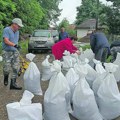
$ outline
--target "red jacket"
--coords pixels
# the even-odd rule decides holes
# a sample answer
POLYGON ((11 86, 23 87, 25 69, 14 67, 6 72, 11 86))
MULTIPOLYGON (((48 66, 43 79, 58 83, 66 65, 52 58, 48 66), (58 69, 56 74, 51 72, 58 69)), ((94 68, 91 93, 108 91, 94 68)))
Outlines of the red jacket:
POLYGON ((72 40, 71 42, 70 38, 66 38, 66 39, 59 42, 53 45, 52 49, 52 53, 55 57, 55 59, 60 60, 63 56, 64 51, 66 50, 70 52, 71 54, 76 52, 77 48, 74 46, 73 45, 72 40))

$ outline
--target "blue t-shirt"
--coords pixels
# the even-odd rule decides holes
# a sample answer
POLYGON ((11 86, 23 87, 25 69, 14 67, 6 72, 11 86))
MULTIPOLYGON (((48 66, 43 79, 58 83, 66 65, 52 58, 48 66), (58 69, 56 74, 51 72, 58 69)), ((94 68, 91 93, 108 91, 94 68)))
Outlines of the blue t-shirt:
POLYGON ((8 38, 9 40, 10 41, 15 44, 18 44, 19 36, 19 31, 14 32, 11 28, 12 27, 6 27, 3 31, 3 38, 2 45, 2 49, 6 51, 14 51, 18 50, 14 47, 8 45, 4 42, 4 38, 8 38))
POLYGON ((63 40, 69 37, 68 33, 66 32, 60 32, 59 35, 59 41, 63 40))

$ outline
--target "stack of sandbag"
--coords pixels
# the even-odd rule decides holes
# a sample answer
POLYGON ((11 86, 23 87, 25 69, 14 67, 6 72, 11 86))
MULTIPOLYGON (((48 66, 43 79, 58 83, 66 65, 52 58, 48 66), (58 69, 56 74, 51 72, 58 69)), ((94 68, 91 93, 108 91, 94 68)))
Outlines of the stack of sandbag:
POLYGON ((105 120, 109 120, 117 118, 119 115, 120 117, 120 95, 116 80, 115 81, 114 73, 116 70, 118 66, 113 64, 114 63, 105 63, 104 66, 105 64, 105 68, 107 72, 107 76, 104 79, 99 88, 97 93, 98 97, 98 104, 100 112, 105 120))
POLYGON ((33 93, 34 94, 38 95, 42 95, 42 91, 40 83, 40 72, 35 63, 33 62, 32 62, 35 56, 35 55, 30 53, 26 55, 26 58, 30 60, 31 61, 27 69, 24 74, 24 84, 25 90, 27 90, 33 93))
POLYGON ((31 92, 27 91, 25 91, 21 100, 19 101, 21 102, 18 102, 10 103, 6 105, 7 109, 8 115, 9 120, 42 120, 42 105, 39 103, 32 103, 32 101, 31 101, 34 96, 31 92))
POLYGON ((70 109, 70 89, 67 81, 65 77, 61 71, 61 65, 60 61, 56 61, 58 60, 54 61, 53 60, 53 64, 51 68, 51 69, 54 73, 51 79, 50 78, 49 86, 46 92, 45 91, 44 102, 44 120, 70 120, 68 112, 70 109))
POLYGON ((117 53, 117 57, 115 61, 114 60, 114 64, 118 65, 118 67, 115 73, 114 74, 116 81, 119 82, 120 80, 120 53, 117 53))
POLYGON ((79 77, 80 77, 78 82, 75 88, 73 95, 73 111, 72 115, 79 120, 103 120, 101 114, 99 112, 95 99, 94 94, 86 80, 85 77, 87 74, 87 68, 82 65, 78 64, 76 67, 76 71, 79 75, 79 77))
POLYGON ((52 65, 49 61, 50 56, 49 55, 45 57, 47 58, 42 62, 42 76, 41 80, 44 81, 50 80, 51 76, 52 78, 53 72, 51 71, 51 67, 52 65))

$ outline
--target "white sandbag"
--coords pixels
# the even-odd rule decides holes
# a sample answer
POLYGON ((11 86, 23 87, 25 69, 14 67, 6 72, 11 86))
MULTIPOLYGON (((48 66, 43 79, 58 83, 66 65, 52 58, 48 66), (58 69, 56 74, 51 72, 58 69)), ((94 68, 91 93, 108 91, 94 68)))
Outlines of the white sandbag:
POLYGON ((0 62, 4 61, 3 60, 3 57, 1 55, 0 57, 0 62))
POLYGON ((31 99, 34 95, 28 91, 25 91, 23 96, 21 102, 18 102, 10 103, 6 105, 7 109, 8 117, 9 120, 42 120, 42 105, 39 103, 30 103, 31 101, 31 99))
POLYGON ((75 62, 76 64, 76 59, 72 57, 71 58, 70 52, 65 50, 65 52, 63 54, 66 56, 63 56, 63 65, 62 65, 64 70, 68 71, 71 67, 74 67, 75 62))
POLYGON ((24 75, 24 84, 25 90, 27 90, 37 95, 42 95, 42 92, 40 82, 40 72, 35 63, 31 62, 29 65, 29 66, 25 72, 24 75))
MULTIPOLYGON (((95 64, 95 69, 97 72, 97 76, 94 82, 93 83, 92 90, 94 91, 95 97, 97 97, 97 93, 100 86, 104 80, 107 75, 107 73, 105 69, 103 67, 101 62, 94 59, 93 60, 95 64)), ((97 100, 97 99, 96 98, 96 100, 97 100)))
POLYGON ((98 74, 102 74, 102 73, 106 72, 106 71, 102 65, 103 64, 99 61, 95 59, 93 59, 93 63, 94 62, 96 66, 95 65, 95 70, 96 70, 98 74))
POLYGON ((111 63, 106 63, 104 64, 107 72, 108 72, 106 77, 100 86, 98 90, 98 104, 100 112, 105 120, 109 120, 117 118, 119 115, 120 117, 120 95, 117 84, 115 78, 113 74, 116 70, 118 66, 111 63))
POLYGON ((86 57, 89 61, 93 60, 95 55, 94 54, 92 50, 91 49, 87 49, 84 51, 85 59, 86 57))
POLYGON ((72 54, 71 53, 71 57, 75 58, 77 63, 79 62, 79 55, 76 53, 72 54))
POLYGON ((30 60, 30 61, 34 61, 32 60, 34 59, 36 55, 32 54, 33 53, 28 53, 27 55, 26 53, 26 58, 30 60))
POLYGON ((85 79, 85 77, 87 74, 87 69, 81 65, 80 64, 78 68, 77 68, 80 75, 80 78, 75 88, 73 95, 73 116, 77 118, 79 120, 102 120, 102 118, 99 112, 95 99, 93 91, 90 89, 89 85, 85 79))
POLYGON ((26 90, 25 90, 23 94, 22 99, 20 101, 20 105, 28 105, 32 104, 32 99, 34 96, 32 93, 26 90))
POLYGON ((120 53, 117 53, 117 57, 115 61, 114 60, 114 64, 118 65, 118 68, 117 69, 115 73, 114 71, 114 75, 117 82, 119 82, 120 80, 120 53))
POLYGON ((44 61, 42 63, 42 76, 41 80, 44 81, 50 80, 51 76, 52 78, 53 72, 51 70, 51 65, 52 65, 49 61, 50 56, 48 55, 44 61))
POLYGON ((92 61, 93 60, 95 55, 94 54, 91 49, 86 49, 84 52, 83 51, 79 57, 80 60, 83 61, 85 60, 86 57, 89 61, 92 61))
POLYGON ((86 78, 87 81, 91 88, 92 88, 93 83, 97 76, 97 72, 88 64, 89 62, 88 58, 87 60, 86 58, 84 63, 83 61, 84 67, 86 67, 88 72, 85 78, 86 78))
POLYGON ((79 75, 75 72, 74 68, 70 68, 66 75, 66 78, 69 84, 70 89, 71 93, 71 101, 72 103, 72 98, 74 90, 76 84, 79 79, 79 75))
POLYGON ((68 112, 68 106, 67 106, 70 102, 70 89, 68 83, 66 79, 62 73, 61 70, 61 66, 59 61, 55 61, 54 60, 53 65, 51 69, 55 72, 51 79, 50 80, 49 86, 46 92, 45 91, 44 102, 44 120, 70 120, 68 112))

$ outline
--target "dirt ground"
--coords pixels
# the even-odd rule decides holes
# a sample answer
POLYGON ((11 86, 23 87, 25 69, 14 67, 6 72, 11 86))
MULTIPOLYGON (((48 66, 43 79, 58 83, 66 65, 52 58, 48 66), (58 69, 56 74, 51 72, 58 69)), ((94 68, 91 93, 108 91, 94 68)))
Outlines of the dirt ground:
MULTIPOLYGON (((24 91, 24 89, 20 91, 13 90, 9 90, 9 84, 6 88, 3 84, 3 80, 2 67, 1 62, 0 65, 0 120, 8 120, 6 108, 6 106, 8 103, 15 102, 20 100, 24 91)), ((34 61, 37 65, 40 70, 41 70, 41 63, 45 58, 46 54, 36 54, 36 57, 34 61)), ((43 96, 35 96, 33 100, 34 103, 39 103, 37 102, 43 103, 43 96)), ((43 91, 44 94, 48 86, 48 82, 41 82, 41 86, 43 91)), ((23 75, 20 75, 22 76, 18 78, 18 84, 21 86, 23 86, 23 75)), ((72 120, 77 120, 71 116, 70 115, 71 119, 72 120)), ((116 119, 114 120, 120 120, 120 118, 116 119)))

